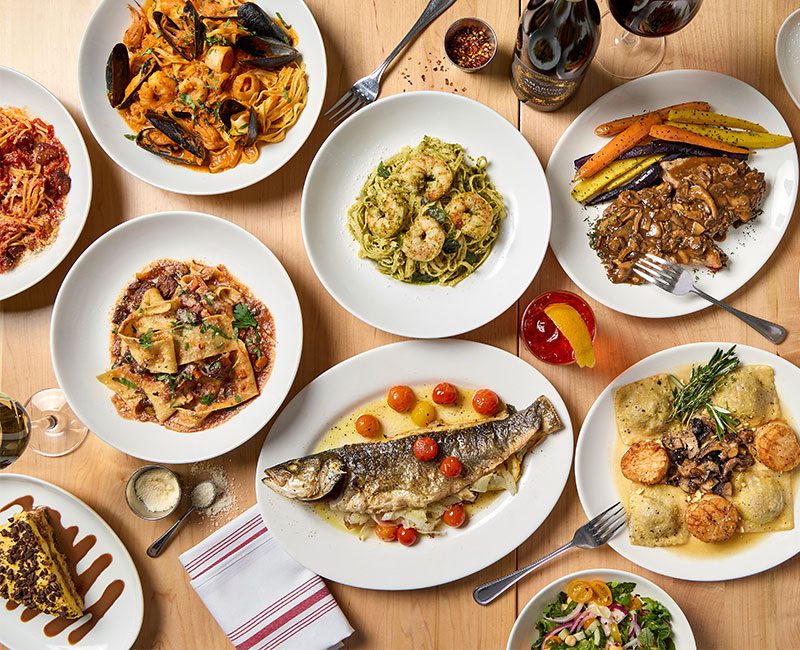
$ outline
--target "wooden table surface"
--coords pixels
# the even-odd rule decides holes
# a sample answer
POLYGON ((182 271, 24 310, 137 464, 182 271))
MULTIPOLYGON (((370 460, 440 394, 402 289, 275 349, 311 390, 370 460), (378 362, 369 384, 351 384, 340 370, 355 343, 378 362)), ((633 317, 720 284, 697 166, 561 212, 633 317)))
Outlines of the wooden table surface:
MULTIPOLYGON (((48 87, 75 117, 88 146, 94 174, 94 197, 85 230, 71 254, 49 277, 31 289, 0 304, 0 389, 24 401, 31 392, 54 385, 48 346, 51 306, 65 274, 78 255, 96 238, 119 223, 153 211, 183 209, 214 213, 247 228, 275 251, 294 282, 303 309, 305 348, 292 395, 328 368, 357 353, 398 340, 355 319, 335 303, 316 278, 304 252, 299 221, 300 194, 309 163, 333 126, 322 118, 304 147, 281 171, 253 187, 222 197, 185 197, 155 189, 124 172, 97 146, 82 117, 77 92, 77 53, 84 27, 97 3, 93 1, 31 0, 22 3, 0 2, 0 63, 28 74, 48 87)), ((573 570, 607 567, 637 571, 665 588, 683 608, 693 627, 700 648, 800 648, 800 557, 757 576, 726 583, 694 583, 665 578, 637 568, 608 549, 574 552, 554 562, 488 608, 475 606, 470 595, 474 586, 538 558, 568 539, 583 517, 572 477, 557 506, 541 528, 515 552, 478 574, 439 588, 400 593, 367 591, 331 584, 331 588, 356 631, 346 644, 350 648, 503 648, 517 613, 541 586, 573 570)), ((491 323, 464 336, 517 353, 547 375, 566 401, 576 433, 595 396, 621 371, 651 353, 675 345, 706 340, 744 343, 767 349, 800 364, 798 273, 800 239, 796 217, 774 255, 757 276, 730 300, 734 306, 782 323, 792 330, 787 341, 776 349, 736 320, 713 308, 678 320, 646 320, 615 313, 592 301, 599 323, 597 368, 553 367, 533 359, 519 344, 516 324, 526 303, 543 290, 575 289, 550 253, 537 277, 520 301, 491 323)), ((385 78, 382 96, 422 89, 455 91, 486 103, 520 128, 544 164, 561 133, 582 109, 617 83, 594 64, 575 99, 558 113, 542 114, 518 103, 509 84, 509 68, 520 8, 518 1, 460 0, 407 50, 385 78), (474 14, 490 21, 501 42, 494 64, 480 74, 468 75, 441 64, 443 32, 453 19, 474 14)), ((193 521, 158 560, 148 559, 143 549, 171 522, 142 522, 129 512, 123 500, 124 481, 140 463, 91 436, 78 451, 61 459, 45 459, 29 451, 11 470, 47 479, 83 498, 103 516, 126 543, 141 574, 146 602, 144 622, 136 648, 229 648, 229 643, 191 588, 177 557, 225 521, 193 521)), ((774 54, 775 35, 783 19, 797 6, 792 0, 707 0, 689 27, 669 38, 663 69, 697 68, 728 73, 756 87, 778 107, 797 138, 800 134, 800 115, 780 82, 774 54)), ((307 0, 326 41, 329 75, 325 106, 335 101, 350 84, 378 64, 417 18, 427 0, 307 0)), ((219 461, 236 481, 237 503, 230 517, 254 503, 254 464, 267 430, 219 461)), ((603 27, 615 27, 608 17, 603 27)), ((187 477, 188 467, 176 468, 187 477)))

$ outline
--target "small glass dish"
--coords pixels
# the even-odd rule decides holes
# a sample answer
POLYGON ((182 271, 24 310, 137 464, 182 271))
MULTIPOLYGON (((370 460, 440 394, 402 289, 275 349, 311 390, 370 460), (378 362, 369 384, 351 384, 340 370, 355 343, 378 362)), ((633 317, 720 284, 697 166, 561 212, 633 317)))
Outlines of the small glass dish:
POLYGON ((127 481, 125 491, 126 501, 131 511, 142 519, 150 521, 163 519, 171 514, 177 509, 181 502, 182 498, 182 486, 179 477, 170 469, 164 466, 151 464, 143 466, 134 471, 127 481), (136 494, 135 487, 136 480, 145 473, 152 470, 163 470, 170 474, 176 480, 178 488, 178 497, 174 505, 167 510, 155 512, 148 509, 140 497, 136 494))
POLYGON ((483 69, 491 63, 497 52, 497 37, 492 27, 486 22, 478 18, 470 17, 459 19, 452 23, 447 30, 444 37, 444 47, 445 53, 448 59, 454 66, 463 71, 468 72, 474 72, 483 69), (458 32, 469 29, 476 29, 485 33, 487 42, 491 50, 489 55, 482 62, 477 65, 471 66, 465 66, 458 63, 452 50, 453 40, 458 32))
POLYGON ((577 311, 588 328, 591 339, 594 341, 596 333, 596 320, 593 310, 586 301, 575 293, 560 290, 546 292, 536 297, 526 308, 520 322, 520 337, 530 352, 538 359, 554 365, 567 365, 575 363, 575 354, 572 347, 550 318, 545 314, 544 309, 553 303, 566 303, 577 311))

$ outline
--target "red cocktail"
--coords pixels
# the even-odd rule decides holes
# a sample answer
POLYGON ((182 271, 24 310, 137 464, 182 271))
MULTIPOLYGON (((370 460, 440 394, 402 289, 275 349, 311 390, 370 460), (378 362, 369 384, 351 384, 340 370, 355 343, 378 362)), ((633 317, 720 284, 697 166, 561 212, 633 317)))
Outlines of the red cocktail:
POLYGON ((570 343, 544 311, 547 307, 556 303, 565 303, 576 310, 586 325, 593 341, 596 330, 596 323, 594 314, 590 306, 579 296, 573 293, 565 291, 552 291, 541 294, 530 303, 523 314, 520 327, 520 336, 532 354, 541 360, 552 364, 563 365, 575 363, 575 353, 570 343))

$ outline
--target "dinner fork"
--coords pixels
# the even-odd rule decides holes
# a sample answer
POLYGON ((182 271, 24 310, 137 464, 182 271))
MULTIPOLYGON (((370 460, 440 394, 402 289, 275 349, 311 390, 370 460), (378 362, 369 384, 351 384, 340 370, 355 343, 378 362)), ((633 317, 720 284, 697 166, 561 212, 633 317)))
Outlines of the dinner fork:
POLYGON ((634 264, 634 272, 641 278, 674 295, 685 295, 689 293, 693 293, 720 307, 737 317, 773 343, 778 344, 782 343, 787 335, 786 329, 781 326, 738 310, 711 296, 694 286, 691 273, 687 270, 676 264, 652 254, 647 254, 646 257, 640 258, 634 264))
POLYGON ((558 548, 535 562, 510 574, 477 587, 473 593, 473 598, 478 604, 487 605, 493 601, 512 586, 541 566, 571 548, 593 549, 605 544, 626 524, 626 515, 622 504, 618 502, 595 517, 576 531, 571 541, 558 548))
POLYGON ((336 124, 350 116, 364 106, 375 101, 379 93, 381 77, 385 71, 396 57, 414 38, 453 4, 456 0, 430 0, 422 14, 406 35, 388 56, 384 62, 370 74, 358 80, 325 114, 329 120, 336 124))

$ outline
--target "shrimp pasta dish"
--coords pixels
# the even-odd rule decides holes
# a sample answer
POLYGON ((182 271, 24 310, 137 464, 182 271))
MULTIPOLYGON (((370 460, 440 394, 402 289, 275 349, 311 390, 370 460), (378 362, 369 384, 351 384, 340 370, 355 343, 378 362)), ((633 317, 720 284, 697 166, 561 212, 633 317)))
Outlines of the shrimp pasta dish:
POLYGON ((125 135, 146 151, 174 163, 209 172, 222 172, 243 163, 253 163, 259 158, 259 145, 282 141, 306 106, 308 90, 305 68, 298 50, 298 36, 279 13, 273 18, 255 3, 238 0, 146 0, 139 6, 129 5, 131 24, 109 55, 105 73, 108 100, 136 135, 125 135))
POLYGON ((360 246, 359 256, 373 261, 379 271, 403 282, 454 286, 475 271, 489 255, 498 236, 505 209, 502 195, 494 187, 487 174, 488 161, 483 156, 472 162, 461 145, 444 142, 426 135, 415 148, 406 147, 397 154, 382 162, 371 172, 356 201, 348 211, 348 229, 360 246))

